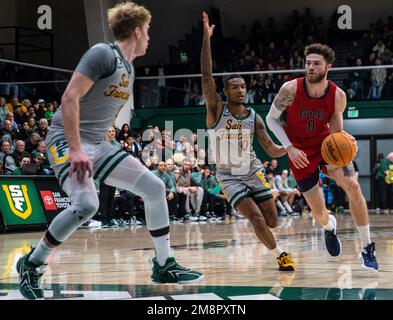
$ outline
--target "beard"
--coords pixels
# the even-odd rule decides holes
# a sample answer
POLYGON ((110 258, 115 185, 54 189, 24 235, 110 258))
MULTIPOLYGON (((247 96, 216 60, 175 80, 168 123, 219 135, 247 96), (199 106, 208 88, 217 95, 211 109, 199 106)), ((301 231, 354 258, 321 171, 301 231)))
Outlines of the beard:
POLYGON ((311 83, 317 83, 321 82, 326 76, 327 74, 327 70, 326 68, 324 73, 316 74, 318 73, 310 74, 306 73, 307 80, 311 83))

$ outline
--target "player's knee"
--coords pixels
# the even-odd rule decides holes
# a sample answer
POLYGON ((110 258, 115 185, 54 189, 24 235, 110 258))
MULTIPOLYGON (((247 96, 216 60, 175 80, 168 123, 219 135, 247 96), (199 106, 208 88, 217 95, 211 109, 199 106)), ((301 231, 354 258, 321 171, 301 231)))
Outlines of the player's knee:
POLYGON ((359 196, 362 192, 359 184, 358 181, 353 179, 347 184, 346 191, 348 194, 348 196, 355 196, 353 197, 359 196))
POLYGON ((254 228, 262 231, 268 228, 265 218, 264 218, 261 213, 255 213, 253 214, 252 215, 250 221, 254 228))
POLYGON ((99 207, 99 202, 98 198, 96 194, 88 193, 83 193, 83 191, 80 195, 80 201, 78 201, 78 205, 75 206, 76 213, 78 214, 78 219, 84 222, 85 222, 91 218, 97 211, 99 207))

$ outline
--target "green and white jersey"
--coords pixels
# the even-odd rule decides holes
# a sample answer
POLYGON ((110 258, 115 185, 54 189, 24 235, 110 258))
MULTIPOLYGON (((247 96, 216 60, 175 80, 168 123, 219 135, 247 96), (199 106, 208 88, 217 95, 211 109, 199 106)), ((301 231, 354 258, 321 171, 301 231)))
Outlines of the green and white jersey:
MULTIPOLYGON (((124 58, 116 44, 108 43, 100 43, 89 49, 83 56, 75 70, 78 71, 94 82, 94 84, 84 97, 80 98, 80 132, 81 140, 93 144, 98 144, 104 140, 107 130, 111 126, 115 124, 120 127, 125 123, 130 123, 132 117, 133 105, 133 86, 135 75, 133 65, 127 62, 124 58)), ((63 111, 61 105, 53 117, 51 124, 51 128, 47 138, 47 144, 51 144, 60 137, 64 136, 63 111)))
POLYGON ((215 127, 209 130, 209 151, 211 159, 216 163, 217 173, 221 174, 237 176, 250 176, 262 167, 261 163, 257 158, 253 147, 253 143, 255 131, 256 117, 256 113, 252 108, 246 107, 249 111, 248 116, 242 119, 231 114, 228 106, 224 104, 223 111, 215 127))

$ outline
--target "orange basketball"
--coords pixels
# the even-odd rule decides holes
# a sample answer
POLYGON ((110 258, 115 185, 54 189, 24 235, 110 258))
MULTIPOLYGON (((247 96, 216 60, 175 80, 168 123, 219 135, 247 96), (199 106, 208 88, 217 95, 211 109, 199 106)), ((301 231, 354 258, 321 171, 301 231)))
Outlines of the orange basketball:
POLYGON ((349 137, 344 133, 340 132, 336 132, 331 134, 325 138, 322 144, 321 149, 321 153, 324 160, 329 164, 336 167, 342 167, 348 165, 355 158, 356 154, 356 149, 355 145, 349 137))

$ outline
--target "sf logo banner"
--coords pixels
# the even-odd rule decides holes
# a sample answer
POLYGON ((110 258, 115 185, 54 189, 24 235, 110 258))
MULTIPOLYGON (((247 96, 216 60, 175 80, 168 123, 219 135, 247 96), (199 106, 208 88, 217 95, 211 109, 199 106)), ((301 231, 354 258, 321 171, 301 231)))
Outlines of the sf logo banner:
POLYGON ((11 210, 15 215, 25 220, 30 216, 32 212, 32 208, 30 200, 28 194, 28 189, 26 185, 3 185, 2 188, 6 195, 7 200, 11 210))

